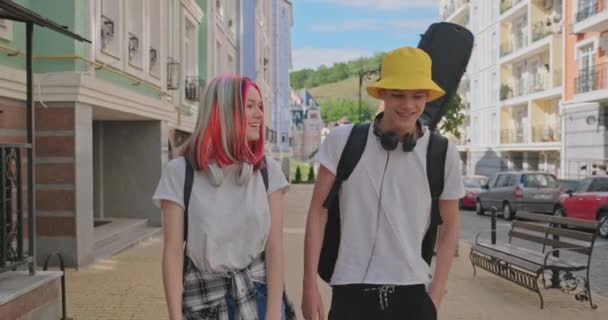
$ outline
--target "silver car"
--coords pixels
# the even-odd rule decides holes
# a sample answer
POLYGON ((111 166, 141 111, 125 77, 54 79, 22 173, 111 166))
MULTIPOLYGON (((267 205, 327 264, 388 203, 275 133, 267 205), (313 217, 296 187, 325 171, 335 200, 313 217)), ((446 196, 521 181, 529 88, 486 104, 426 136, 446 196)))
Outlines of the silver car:
POLYGON ((556 204, 558 203, 561 192, 560 185, 557 179, 554 175, 544 172, 527 172, 502 172, 495 174, 487 185, 478 196, 476 203, 476 208, 477 214, 481 215, 493 207, 502 212, 504 219, 510 220, 514 218, 516 212, 520 210, 543 213, 553 213, 556 204))

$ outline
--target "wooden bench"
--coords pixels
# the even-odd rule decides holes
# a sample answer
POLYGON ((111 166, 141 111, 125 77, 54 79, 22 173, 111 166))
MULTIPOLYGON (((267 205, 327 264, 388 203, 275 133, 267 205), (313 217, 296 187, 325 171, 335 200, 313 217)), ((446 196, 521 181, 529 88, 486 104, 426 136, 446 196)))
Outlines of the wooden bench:
POLYGON ((497 243, 493 244, 489 241, 480 241, 480 236, 491 231, 480 232, 475 239, 475 244, 471 247, 470 258, 475 274, 478 267, 537 293, 540 299, 540 308, 544 308, 544 302, 540 289, 540 285, 546 289, 559 289, 565 293, 574 294, 577 301, 588 301, 593 309, 597 307, 592 300, 589 281, 590 263, 599 224, 593 221, 560 217, 524 212, 518 212, 516 220, 512 222, 508 235, 508 243, 497 243), (529 249, 513 243, 513 239, 518 239, 517 244, 523 241, 542 247, 537 250, 529 249), (576 253, 573 258, 566 259, 560 256, 560 251, 576 253))

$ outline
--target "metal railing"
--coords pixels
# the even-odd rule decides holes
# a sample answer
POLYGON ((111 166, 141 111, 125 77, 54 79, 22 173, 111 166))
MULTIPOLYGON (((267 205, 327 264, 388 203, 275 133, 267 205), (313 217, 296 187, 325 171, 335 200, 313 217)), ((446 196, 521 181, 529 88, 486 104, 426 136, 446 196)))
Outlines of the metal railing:
POLYGON ((33 189, 24 173, 28 168, 24 159, 32 160, 23 155, 30 153, 31 145, 27 144, 0 144, 0 187, 1 192, 0 199, 0 273, 5 271, 14 270, 19 266, 30 264, 30 272, 33 272, 34 262, 33 251, 35 233, 30 219, 33 219, 31 198, 33 189), (27 220, 27 233, 24 231, 27 220), (24 208, 27 199, 28 208, 24 208), (28 250, 24 250, 27 242, 28 250))
POLYGON ((577 72, 577 77, 574 79, 575 83, 575 89, 576 93, 583 93, 597 90, 606 88, 606 64, 598 64, 583 68, 580 68, 577 72))
MULTIPOLYGON (((587 5, 583 7, 578 7, 581 8, 577 11, 576 16, 576 22, 578 22, 582 21, 599 13, 600 11, 600 1, 596 0, 591 0, 587 5)), ((579 4, 582 2, 579 0, 579 4)))
POLYGON ((604 175, 608 174, 608 159, 567 159, 565 162, 565 177, 572 179, 581 179, 589 176, 598 175, 604 175))
POLYGON ((528 37, 524 35, 520 35, 522 36, 514 36, 510 39, 505 42, 504 41, 501 45, 500 52, 500 56, 502 57, 524 48, 528 45, 528 37))
POLYGON ((531 76, 527 78, 523 79, 514 79, 514 86, 508 85, 502 85, 500 99, 503 100, 530 94, 550 89, 550 73, 536 73, 531 76))
POLYGON ((502 130, 501 131, 501 144, 508 144, 525 143, 527 139, 523 129, 504 129, 502 130))
POLYGON ((532 126, 532 138, 533 142, 537 143, 548 142, 557 142, 561 141, 561 130, 559 126, 532 126))

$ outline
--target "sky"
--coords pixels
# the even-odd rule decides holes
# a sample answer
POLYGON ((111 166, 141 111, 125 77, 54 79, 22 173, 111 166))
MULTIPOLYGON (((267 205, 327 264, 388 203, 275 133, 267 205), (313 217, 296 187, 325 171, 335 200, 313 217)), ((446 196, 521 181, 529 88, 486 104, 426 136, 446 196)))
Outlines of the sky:
POLYGON ((294 21, 292 32, 292 48, 293 72, 305 68, 316 68, 322 65, 330 66, 337 62, 341 62, 372 55, 378 52, 384 52, 403 46, 417 46, 420 36, 428 27, 431 23, 440 21, 439 14, 439 0, 292 0, 294 21))

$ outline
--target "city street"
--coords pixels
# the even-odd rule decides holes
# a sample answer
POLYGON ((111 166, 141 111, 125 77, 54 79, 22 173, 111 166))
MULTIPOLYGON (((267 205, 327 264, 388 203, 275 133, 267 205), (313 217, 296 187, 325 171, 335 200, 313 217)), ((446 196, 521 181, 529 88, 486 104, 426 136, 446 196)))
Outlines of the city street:
MULTIPOLYGON (((162 284, 161 269, 162 235, 158 235, 107 260, 101 260, 84 269, 68 271, 66 277, 67 288, 68 316, 78 320, 98 320, 137 319, 155 320, 167 319, 162 284)), ((477 231, 489 227, 490 220, 488 216, 480 217, 469 211, 462 211, 462 238, 459 257, 455 259, 448 285, 448 292, 439 311, 439 319, 511 320, 542 319, 552 320, 571 319, 604 319, 608 317, 608 298, 594 294, 594 302, 600 307, 592 312, 588 304, 578 302, 572 297, 555 290, 542 292, 545 298, 545 309, 539 309, 538 298, 535 294, 482 271, 475 278, 468 258, 468 242, 477 231)), ((312 185, 293 185, 287 196, 284 233, 287 291, 298 312, 298 319, 302 319, 300 311, 303 265, 303 240, 307 207, 312 194, 312 185)), ((321 284, 326 314, 330 306, 330 289, 321 284)), ((594 281, 606 280, 606 270, 598 267, 593 270, 594 281)), ((601 255, 605 259, 607 241, 601 241, 598 245, 602 247, 595 259, 598 263, 601 255)), ((607 286, 600 287, 605 296, 607 286)), ((504 221, 498 219, 499 225, 504 226, 504 221)), ((594 287, 595 292, 600 288, 594 287)))

